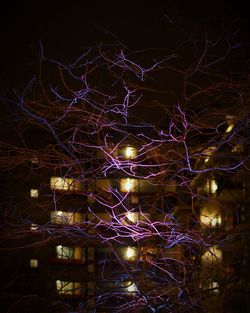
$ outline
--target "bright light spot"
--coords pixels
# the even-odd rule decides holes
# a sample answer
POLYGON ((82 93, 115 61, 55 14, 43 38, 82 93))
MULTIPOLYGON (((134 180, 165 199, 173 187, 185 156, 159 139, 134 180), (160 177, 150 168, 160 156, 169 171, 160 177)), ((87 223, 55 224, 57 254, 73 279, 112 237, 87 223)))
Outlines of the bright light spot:
POLYGON ((211 180, 211 193, 215 193, 218 188, 218 186, 215 180, 211 180))
POLYGON ((126 159, 130 159, 136 156, 136 151, 134 147, 128 146, 124 149, 124 154, 126 159))
POLYGON ((38 189, 30 189, 30 197, 34 198, 38 198, 38 189))
POLYGON ((139 219, 139 213, 129 212, 126 213, 126 218, 130 221, 134 223, 136 223, 139 219))
POLYGON ((39 229, 38 225, 33 223, 32 223, 30 227, 30 228, 31 231, 35 231, 39 229))
POLYGON ((210 157, 215 150, 216 152, 217 147, 216 146, 212 146, 208 148, 203 151, 203 155, 207 156, 206 157, 204 161, 204 162, 208 162, 210 158, 210 157))
POLYGON ((202 224, 206 226, 210 226, 215 227, 221 225, 221 217, 219 213, 215 210, 208 210, 207 208, 203 208, 202 210, 201 208, 200 220, 202 224))
POLYGON ((121 178, 120 184, 120 188, 122 192, 134 192, 136 191, 137 181, 136 179, 127 178, 123 178, 122 180, 121 178))
POLYGON ((30 267, 33 268, 37 268, 38 266, 38 260, 36 259, 30 259, 30 267))
POLYGON ((219 292, 219 288, 218 290, 219 286, 219 283, 215 281, 214 282, 213 280, 212 285, 213 290, 214 288, 213 293, 218 294, 219 292))
POLYGON ((125 249, 124 258, 127 260, 131 261, 135 260, 137 255, 136 248, 128 247, 126 248, 125 249))
POLYGON ((81 189, 81 182, 72 178, 55 177, 51 177, 50 180, 50 188, 53 190, 57 190, 74 191, 80 191, 81 189))
POLYGON ((127 292, 137 292, 137 288, 135 284, 130 282, 129 281, 129 285, 126 289, 127 292))
POLYGON ((229 126, 227 128, 225 132, 228 133, 230 133, 234 127, 234 124, 229 124, 229 126))

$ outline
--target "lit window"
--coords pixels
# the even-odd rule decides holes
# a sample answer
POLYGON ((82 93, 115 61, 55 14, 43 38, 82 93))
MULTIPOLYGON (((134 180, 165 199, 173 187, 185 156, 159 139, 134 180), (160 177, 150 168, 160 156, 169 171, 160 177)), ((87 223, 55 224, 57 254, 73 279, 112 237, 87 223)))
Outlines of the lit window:
POLYGON ((200 215, 200 219, 201 223, 205 226, 209 226, 214 227, 221 225, 221 217, 217 210, 213 210, 206 208, 202 208, 201 211, 200 215))
POLYGON ((34 198, 38 198, 39 192, 38 194, 38 189, 30 189, 30 197, 34 198))
POLYGON ((136 260, 138 257, 138 249, 135 247, 127 247, 122 249, 122 257, 124 260, 131 261, 131 262, 136 260))
POLYGON ((74 212, 56 211, 51 211, 51 222, 55 224, 59 224, 68 225, 76 224, 81 222, 83 218, 82 214, 78 212, 74 212))
POLYGON ((222 259, 222 252, 219 248, 215 246, 211 246, 203 255, 202 258, 202 262, 203 264, 210 263, 216 263, 221 261, 222 259))
POLYGON ((57 257, 58 259, 73 260, 83 260, 83 252, 82 248, 78 247, 71 247, 59 245, 57 246, 56 247, 56 251, 57 257))
POLYGON ((37 231, 39 228, 37 224, 32 223, 30 226, 30 230, 33 231, 37 231))
POLYGON ((213 293, 218 294, 219 292, 219 288, 218 290, 219 286, 219 283, 215 281, 213 281, 212 284, 213 293))
POLYGON ((218 186, 215 180, 211 180, 210 182, 209 180, 209 184, 210 192, 213 194, 217 191, 218 187, 218 186))
POLYGON ((56 289, 58 294, 61 295, 74 295, 78 296, 82 295, 83 288, 83 284, 79 282, 65 281, 60 280, 56 280, 56 289))
POLYGON ((52 190, 56 190, 73 191, 80 191, 81 189, 81 182, 72 178, 55 177, 51 177, 50 180, 50 187, 52 190))
POLYGON ((130 293, 134 293, 138 291, 136 285, 130 281, 128 282, 126 282, 125 287, 125 291, 130 293))
POLYGON ((215 294, 219 294, 219 284, 218 282, 211 279, 206 279, 208 280, 204 280, 201 284, 203 290, 210 290, 211 292, 211 293, 215 294))
POLYGON ((30 259, 30 267, 33 268, 37 268, 38 266, 38 260, 36 259, 30 259))
POLYGON ((204 161, 204 162, 208 162, 210 158, 213 153, 213 152, 217 150, 217 147, 216 146, 213 146, 209 147, 202 152, 202 154, 206 157, 204 161))
POLYGON ((217 182, 213 179, 207 179, 204 185, 200 187, 198 187, 198 193, 200 193, 208 195, 215 194, 218 188, 217 182))
POLYGON ((150 217, 150 213, 143 213, 143 214, 139 212, 126 212, 125 217, 127 217, 123 220, 123 224, 128 225, 128 224, 126 220, 128 220, 130 222, 135 223, 141 221, 148 221, 148 220, 150 217))
POLYGON ((128 146, 124 148, 123 153, 124 157, 127 159, 131 159, 135 157, 136 157, 136 150, 135 148, 131 146, 128 146))
POLYGON ((126 178, 122 178, 120 181, 120 188, 121 192, 136 192, 138 189, 138 180, 136 179, 126 178))
POLYGON ((228 133, 229 133, 233 130, 234 126, 234 124, 230 123, 232 124, 229 124, 225 132, 228 133))

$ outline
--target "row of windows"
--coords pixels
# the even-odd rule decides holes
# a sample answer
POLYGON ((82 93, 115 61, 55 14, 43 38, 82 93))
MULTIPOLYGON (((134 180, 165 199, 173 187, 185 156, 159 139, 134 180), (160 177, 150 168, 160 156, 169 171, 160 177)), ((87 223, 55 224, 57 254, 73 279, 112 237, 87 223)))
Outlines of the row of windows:
MULTIPOLYGON (((84 215, 82 213, 78 212, 56 211, 51 211, 50 215, 50 219, 53 224, 64 225, 72 225, 81 223, 84 219, 84 215)), ((128 225, 132 223, 143 222, 149 222, 150 220, 150 213, 132 212, 129 211, 120 216, 120 220, 123 225, 128 225)), ((98 213, 95 215, 88 215, 88 219, 90 223, 95 223, 101 221, 107 222, 111 222, 112 220, 112 216, 107 213, 98 213)))
POLYGON ((215 194, 218 188, 218 184, 217 184, 216 180, 212 179, 207 179, 204 183, 200 184, 202 185, 197 188, 197 193, 203 195, 211 195, 215 194))
MULTIPOLYGON (((109 192, 112 185, 119 188, 120 192, 127 193, 149 192, 153 192, 158 190, 159 186, 148 180, 132 178, 122 178, 118 180, 101 179, 97 180, 89 180, 87 190, 89 192, 93 192, 100 191, 109 192)), ((63 191, 70 192, 80 192, 84 190, 81 181, 71 178, 55 177, 51 177, 50 182, 50 186, 51 190, 63 191)), ((170 182, 164 186, 164 192, 175 192, 176 188, 175 182, 170 182)), ((30 189, 30 198, 39 198, 39 190, 34 188, 30 189)), ((137 199, 133 202, 138 203, 137 199)))
MULTIPOLYGON (((122 259, 129 262, 133 262, 140 259, 142 261, 148 261, 156 257, 157 252, 155 247, 134 247, 128 246, 126 247, 119 247, 116 252, 122 259)), ((70 246, 58 245, 55 248, 56 252, 56 256, 58 260, 76 261, 85 262, 86 254, 86 248, 70 246)), ((203 254, 201 260, 203 265, 219 263, 222 259, 222 251, 217 246, 213 245, 203 254)), ((98 259, 103 257, 106 258, 108 254, 111 258, 113 257, 109 254, 113 252, 109 250, 104 248, 102 249, 97 249, 98 259)), ((95 257, 95 251, 93 247, 88 247, 88 257, 89 261, 94 261, 95 257)), ((30 268, 38 268, 38 259, 30 259, 30 268)), ((170 256, 171 252, 167 250, 168 256, 170 256)), ((172 251, 172 253, 177 253, 176 251, 172 251)))
MULTIPOLYGON (((56 253, 56 258, 60 260, 76 261, 85 262, 86 254, 86 248, 70 246, 58 245, 55 247, 56 253)), ((127 246, 128 247, 123 247, 117 248, 117 251, 121 258, 125 260, 126 261, 131 261, 129 262, 135 261, 139 259, 139 249, 140 248, 127 246)), ((96 250, 92 247, 88 247, 88 259, 89 261, 93 261, 95 259, 94 255, 96 250)), ((30 259, 30 267, 33 268, 37 268, 38 266, 38 260, 36 259, 30 259)), ((105 249, 100 249, 96 251, 100 255, 105 255, 105 249)), ((145 254, 146 247, 141 247, 141 255, 145 254)), ((106 251, 106 253, 109 252, 110 254, 110 251, 106 251)))
MULTIPOLYGON (((115 150, 114 153, 117 157, 118 155, 120 156, 126 160, 131 160, 137 157, 137 152, 138 152, 136 148, 130 145, 127 145, 122 148, 118 150, 115 150)), ((39 162, 38 156, 35 154, 33 154, 30 159, 31 163, 34 164, 38 164, 39 162)))
MULTIPOLYGON (((56 290, 58 295, 71 296, 82 296, 87 288, 87 284, 82 282, 67 281, 61 280, 56 280, 56 290)), ((111 282, 106 282, 102 284, 101 283, 103 289, 112 289, 119 290, 119 292, 129 293, 133 293, 137 292, 137 288, 135 284, 131 281, 127 281, 125 282, 121 282, 117 283, 111 282)))

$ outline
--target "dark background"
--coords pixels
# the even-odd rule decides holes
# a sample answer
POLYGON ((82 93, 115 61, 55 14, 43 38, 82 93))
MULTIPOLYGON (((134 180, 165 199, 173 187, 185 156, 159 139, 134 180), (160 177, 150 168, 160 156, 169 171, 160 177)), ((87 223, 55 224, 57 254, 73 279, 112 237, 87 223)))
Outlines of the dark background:
POLYGON ((197 24, 205 22, 216 28, 217 24, 224 23, 228 25, 234 24, 239 25, 239 29, 245 41, 249 40, 248 32, 250 32, 247 1, 229 1, 135 1, 107 1, 84 0, 80 1, 9 1, 1 5, 0 32, 1 43, 0 76, 1 89, 18 88, 30 78, 39 58, 39 41, 43 43, 46 56, 69 63, 79 56, 86 46, 97 44, 101 41, 106 42, 111 41, 115 37, 131 49, 152 48, 165 48, 173 38, 168 38, 168 29, 184 22, 189 21, 197 24))

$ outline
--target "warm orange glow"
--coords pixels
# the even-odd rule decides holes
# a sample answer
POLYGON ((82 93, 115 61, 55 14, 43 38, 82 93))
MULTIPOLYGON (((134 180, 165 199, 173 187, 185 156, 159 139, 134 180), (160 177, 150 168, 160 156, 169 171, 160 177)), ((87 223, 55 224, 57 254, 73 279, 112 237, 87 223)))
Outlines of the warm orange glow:
POLYGON ((228 133, 230 133, 233 129, 234 128, 234 124, 229 124, 229 125, 226 130, 225 132, 228 133))
POLYGON ((208 148, 203 151, 203 155, 207 156, 206 157, 204 161, 204 162, 208 162, 210 158, 210 156, 214 153, 212 152, 216 151, 217 147, 216 146, 212 146, 208 148))
POLYGON ((201 209, 200 217, 200 221, 202 225, 206 226, 210 226, 215 227, 221 225, 221 217, 218 211, 214 209, 206 208, 206 207, 201 209))
POLYGON ((137 179, 127 178, 122 178, 120 181, 120 188, 121 192, 133 192, 137 191, 138 181, 137 179))
POLYGON ((33 268, 37 268, 38 266, 38 260, 36 259, 30 259, 30 267, 33 268))
POLYGON ((50 187, 52 190, 56 190, 73 191, 80 191, 81 189, 81 182, 76 180, 72 178, 55 177, 51 177, 50 180, 50 187))
POLYGON ((30 189, 30 197, 34 198, 38 198, 39 192, 38 194, 38 189, 30 189))
POLYGON ((126 212, 125 216, 126 216, 126 219, 125 220, 123 220, 123 224, 125 225, 129 225, 128 224, 126 221, 127 218, 127 220, 133 223, 135 223, 141 221, 147 221, 150 217, 150 213, 143 213, 143 214, 139 212, 126 212))
POLYGON ((78 212, 74 212, 56 211, 52 211, 51 214, 51 222, 55 224, 64 224, 64 225, 68 224, 70 225, 80 223, 82 220, 82 214, 78 212))
POLYGON ((82 248, 78 247, 71 247, 59 245, 57 247, 56 245, 56 250, 57 258, 62 259, 80 260, 82 260, 83 257, 82 248))
POLYGON ((56 285, 57 293, 60 295, 81 295, 82 283, 78 282, 72 282, 68 281, 56 280, 56 285))
POLYGON ((136 149, 134 147, 128 146, 124 149, 124 155, 126 159, 130 159, 135 157, 136 155, 136 149))
POLYGON ((212 263, 217 263, 221 261, 222 259, 222 251, 216 246, 212 246, 203 254, 202 258, 202 262, 203 264, 212 263))
POLYGON ((123 254, 123 258, 128 261, 135 261, 137 259, 138 253, 137 249, 134 247, 126 247, 128 248, 124 248, 123 251, 124 251, 123 254))

